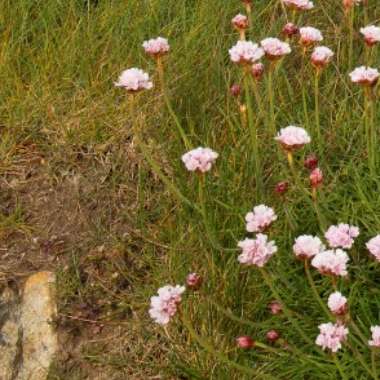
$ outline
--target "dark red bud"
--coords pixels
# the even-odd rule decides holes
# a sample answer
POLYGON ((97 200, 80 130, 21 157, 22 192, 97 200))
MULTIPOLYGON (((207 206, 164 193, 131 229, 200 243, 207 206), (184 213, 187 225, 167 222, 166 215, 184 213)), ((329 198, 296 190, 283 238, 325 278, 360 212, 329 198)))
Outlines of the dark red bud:
POLYGON ((273 342, 277 341, 280 337, 280 334, 275 330, 271 330, 267 332, 266 337, 269 342, 273 342))
POLYGON ((285 194, 288 190, 289 184, 287 181, 282 181, 278 183, 277 183, 275 187, 275 191, 276 193, 281 195, 285 194))
POLYGON ((311 154, 307 156, 304 162, 304 167, 310 170, 314 170, 318 165, 318 159, 316 155, 312 154, 311 154))
POLYGON ((186 283, 188 287, 195 290, 198 289, 201 285, 203 281, 202 277, 196 273, 191 273, 187 276, 186 281, 186 283))
POLYGON ((291 37, 297 34, 298 34, 299 30, 297 26, 295 24, 291 23, 288 23, 283 27, 282 32, 283 34, 288 37, 291 37))
POLYGON ((240 96, 241 92, 241 86, 237 84, 233 84, 230 89, 230 92, 232 96, 236 97, 240 96))
POLYGON ((249 349, 253 347, 254 347, 255 343, 253 339, 249 336, 241 336, 236 339, 236 343, 239 348, 245 349, 249 349))

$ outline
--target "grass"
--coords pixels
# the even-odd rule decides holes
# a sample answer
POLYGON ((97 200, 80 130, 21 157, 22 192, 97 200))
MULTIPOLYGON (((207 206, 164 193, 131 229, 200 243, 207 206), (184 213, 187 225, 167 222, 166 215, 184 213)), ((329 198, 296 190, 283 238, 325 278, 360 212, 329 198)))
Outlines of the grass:
MULTIPOLYGON (((325 37, 324 44, 336 52, 335 60, 319 77, 322 144, 311 144, 295 157, 298 169, 305 154, 318 151, 326 182, 319 194, 319 220, 310 201, 306 171, 299 168, 300 186, 292 184, 284 200, 273 193, 274 185, 281 180, 293 181, 284 156, 279 150, 268 127, 269 102, 265 76, 258 90, 266 111, 261 115, 253 108, 261 167, 261 188, 257 189, 250 131, 241 125, 237 103, 229 94, 229 85, 242 79, 240 69, 230 63, 227 51, 237 40, 229 21, 241 8, 240 1, 211 0, 198 2, 184 0, 58 1, 3 0, 0 12, 0 174, 0 229, 1 249, 0 279, 21 279, 33 270, 48 268, 58 272, 59 327, 64 349, 51 372, 51 379, 90 379, 99 371, 110 379, 162 378, 167 379, 342 379, 333 359, 303 340, 285 316, 271 316, 265 306, 274 298, 257 270, 238 265, 236 243, 245 236, 243 215, 259 202, 274 207, 279 217, 270 232, 280 249, 267 266, 272 285, 285 301, 308 338, 313 342, 325 317, 290 250, 295 237, 304 233, 321 234, 330 223, 345 222, 359 225, 362 233, 350 254, 349 278, 338 286, 349 298, 353 317, 366 338, 371 325, 379 323, 378 269, 364 248, 364 242, 380 231, 379 169, 369 171, 363 117, 364 97, 360 88, 349 83, 348 73, 365 62, 364 44, 357 32, 364 22, 363 7, 356 8, 352 67, 348 65, 349 45, 347 26, 340 4, 319 0, 314 10, 302 14, 298 23, 321 28, 325 37), (145 149, 141 150, 132 134, 126 95, 112 85, 123 68, 140 67, 150 72, 157 84, 154 63, 142 53, 141 42, 157 35, 168 36, 172 49, 164 64, 172 105, 192 146, 209 146, 221 154, 216 166, 206 177, 207 230, 200 214, 192 205, 198 205, 197 178, 184 170, 180 157, 185 149, 158 87, 139 96, 137 119, 145 149), (182 305, 200 339, 194 339, 177 319, 169 328, 168 335, 147 317, 149 298, 164 283, 182 283, 189 271, 197 271, 206 278, 201 291, 187 296, 182 305), (264 350, 239 351, 235 347, 235 337, 244 333, 264 342, 266 330, 275 328, 296 352, 264 350), (244 372, 239 366, 249 367, 254 374, 244 372)), ((317 139, 314 117, 314 75, 310 64, 301 77, 301 53, 294 43, 294 53, 285 59, 273 80, 276 129, 292 124, 302 125, 317 139), (302 102, 302 87, 305 91, 307 115, 302 102)), ((287 19, 278 1, 256 1, 253 13, 254 20, 250 36, 254 41, 279 34, 287 19)), ((344 348, 338 356, 341 369, 349 380, 370 378, 358 355, 370 366, 370 351, 358 343, 353 331, 348 342, 356 349, 344 348)), ((330 281, 311 271, 320 295, 325 302, 331 289, 330 281)), ((375 0, 369 0, 368 16, 371 23, 379 21, 380 9, 375 0)), ((378 62, 378 47, 371 61, 378 62)), ((375 111, 375 126, 380 117, 375 111)))

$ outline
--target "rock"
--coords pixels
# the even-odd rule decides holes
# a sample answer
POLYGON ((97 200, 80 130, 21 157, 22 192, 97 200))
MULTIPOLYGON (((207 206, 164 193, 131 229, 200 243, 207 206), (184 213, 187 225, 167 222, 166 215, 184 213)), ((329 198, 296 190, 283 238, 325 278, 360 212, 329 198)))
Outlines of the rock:
POLYGON ((57 314, 55 299, 55 275, 50 272, 39 272, 28 278, 23 289, 20 319, 20 325, 22 329, 22 356, 17 376, 15 380, 46 380, 49 368, 58 350, 58 338, 54 327, 52 324, 57 314))
POLYGON ((18 298, 16 292, 9 288, 5 288, 5 289, 0 296, 0 369, 0 380, 12 380, 17 372, 20 347, 21 330, 19 327, 19 317, 18 298))

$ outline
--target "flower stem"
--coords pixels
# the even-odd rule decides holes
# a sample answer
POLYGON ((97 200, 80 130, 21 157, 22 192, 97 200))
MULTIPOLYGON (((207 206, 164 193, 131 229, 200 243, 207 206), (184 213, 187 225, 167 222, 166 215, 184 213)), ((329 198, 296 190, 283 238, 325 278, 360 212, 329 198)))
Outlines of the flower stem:
POLYGON ((320 121, 319 100, 319 84, 320 70, 316 68, 314 81, 315 101, 315 120, 317 133, 318 145, 319 151, 321 152, 323 147, 322 140, 320 125, 320 121))
POLYGON ((339 360, 336 355, 337 354, 333 354, 333 360, 340 374, 342 379, 344 380, 348 380, 348 378, 344 372, 344 371, 339 360))
POLYGON ((269 69, 268 72, 268 77, 267 81, 268 87, 269 107, 270 111, 270 122, 269 124, 271 133, 275 136, 277 131, 276 130, 275 119, 274 102, 273 83, 274 63, 270 63, 269 69))
POLYGON ((349 43, 348 62, 348 67, 352 67, 353 46, 353 42, 354 24, 355 10, 355 6, 352 6, 349 12, 349 43))
POLYGON ((371 355, 372 371, 375 379, 378 380, 378 375, 377 371, 376 358, 377 354, 376 349, 372 349, 371 355))

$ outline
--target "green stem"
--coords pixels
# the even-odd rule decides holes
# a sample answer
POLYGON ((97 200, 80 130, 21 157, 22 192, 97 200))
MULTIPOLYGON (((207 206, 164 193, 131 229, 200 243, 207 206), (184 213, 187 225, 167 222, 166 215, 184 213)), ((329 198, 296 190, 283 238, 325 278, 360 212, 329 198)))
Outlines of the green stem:
POLYGON ((344 372, 344 371, 340 363, 340 362, 337 357, 336 354, 333 354, 333 360, 340 374, 342 379, 344 380, 348 380, 348 378, 344 372))
POLYGON ((350 325, 352 328, 360 338, 364 345, 364 347, 366 347, 368 343, 368 339, 364 336, 360 329, 352 318, 353 317, 349 316, 350 321, 350 325))
POLYGON ((306 93, 306 89, 307 87, 305 82, 306 80, 306 53, 306 49, 304 48, 302 52, 302 69, 301 76, 302 96, 303 107, 305 122, 308 132, 310 129, 310 125, 308 111, 307 98, 306 93))
POLYGON ((377 379, 376 378, 369 367, 365 362, 365 361, 362 356, 353 346, 349 344, 349 346, 355 357, 360 363, 362 366, 373 379, 377 379))
POLYGON ((268 89, 269 104, 270 112, 270 122, 269 124, 270 128, 270 132, 271 132, 273 136, 275 136, 277 131, 276 132, 275 118, 274 103, 273 82, 274 63, 271 62, 269 67, 268 74, 268 81, 267 79, 268 89))
POLYGON ((377 353, 375 348, 373 349, 372 350, 371 355, 372 371, 375 379, 377 380, 378 378, 377 367, 376 363, 376 359, 377 353))
POLYGON ((320 125, 320 121, 319 100, 319 83, 320 69, 317 68, 315 72, 314 84, 315 98, 315 118, 317 134, 318 144, 318 149, 320 153, 321 153, 323 146, 321 132, 320 125))
POLYGON ((355 10, 355 6, 352 6, 349 12, 349 43, 348 62, 348 67, 352 67, 353 47, 353 42, 354 24, 355 10))

